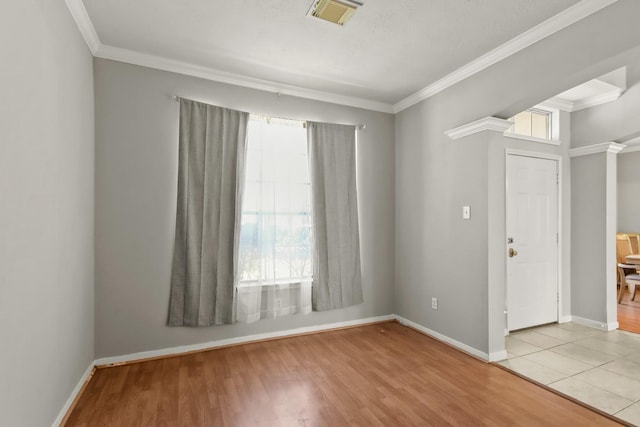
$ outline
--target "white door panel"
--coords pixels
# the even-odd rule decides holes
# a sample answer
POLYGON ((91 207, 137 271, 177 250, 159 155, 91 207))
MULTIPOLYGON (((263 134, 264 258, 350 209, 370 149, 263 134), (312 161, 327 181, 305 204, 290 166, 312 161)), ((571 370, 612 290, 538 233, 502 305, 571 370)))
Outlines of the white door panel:
POLYGON ((558 202, 557 161, 516 155, 507 155, 507 236, 514 241, 507 244, 507 251, 512 250, 514 255, 507 258, 507 286, 508 330, 515 330, 557 321, 558 317, 558 202))

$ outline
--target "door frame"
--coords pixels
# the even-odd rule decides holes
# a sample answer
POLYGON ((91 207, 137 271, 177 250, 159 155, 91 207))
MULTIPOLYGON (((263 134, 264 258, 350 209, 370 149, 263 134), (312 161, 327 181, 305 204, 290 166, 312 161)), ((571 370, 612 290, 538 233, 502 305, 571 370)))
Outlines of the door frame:
MULTIPOLYGON (((508 205, 507 192, 508 181, 506 163, 509 155, 516 156, 529 157, 556 161, 558 178, 557 183, 557 220, 558 228, 557 275, 557 296, 558 300, 557 309, 557 318, 558 323, 564 323, 564 318, 562 309, 563 305, 563 295, 564 285, 562 280, 564 267, 563 262, 563 207, 563 172, 562 165, 563 155, 544 153, 535 151, 507 148, 506 147, 505 152, 505 228, 504 226, 505 234, 503 240, 506 249, 507 236, 506 211, 508 205)), ((508 286, 506 270, 507 254, 507 250, 504 251, 505 263, 505 286, 504 290, 505 306, 505 315, 504 319, 505 331, 505 336, 509 335, 509 330, 507 310, 508 310, 507 304, 508 298, 507 294, 508 286)))

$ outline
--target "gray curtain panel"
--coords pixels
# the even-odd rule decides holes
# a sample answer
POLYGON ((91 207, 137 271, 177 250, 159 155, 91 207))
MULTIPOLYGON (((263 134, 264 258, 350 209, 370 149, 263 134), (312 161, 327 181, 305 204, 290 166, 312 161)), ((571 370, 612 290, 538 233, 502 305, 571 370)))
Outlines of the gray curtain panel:
POLYGON ((180 99, 178 195, 175 239, 168 325, 173 326, 207 326, 234 322, 234 297, 242 196, 246 152, 248 113, 231 110, 187 100, 180 99))
POLYGON ((314 311, 323 311, 342 308, 363 302, 362 293, 356 182, 355 126, 308 122, 307 127, 309 161, 311 174, 314 251, 312 306, 314 311))

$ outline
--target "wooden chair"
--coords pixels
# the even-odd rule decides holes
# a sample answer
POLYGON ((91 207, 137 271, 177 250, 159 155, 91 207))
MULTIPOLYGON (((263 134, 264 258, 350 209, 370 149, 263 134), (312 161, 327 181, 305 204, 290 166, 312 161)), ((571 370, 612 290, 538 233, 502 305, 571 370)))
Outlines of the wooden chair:
POLYGON ((627 264, 626 263, 625 257, 633 253, 630 239, 628 235, 619 233, 616 237, 617 258, 618 262, 617 268, 620 287, 618 295, 618 303, 621 302, 625 287, 630 289, 631 295, 631 300, 635 300, 636 287, 640 285, 640 274, 636 272, 637 265, 627 264))
POLYGON ((640 234, 636 233, 625 233, 628 235, 631 245, 632 253, 635 254, 640 254, 639 249, 640 251, 640 234))

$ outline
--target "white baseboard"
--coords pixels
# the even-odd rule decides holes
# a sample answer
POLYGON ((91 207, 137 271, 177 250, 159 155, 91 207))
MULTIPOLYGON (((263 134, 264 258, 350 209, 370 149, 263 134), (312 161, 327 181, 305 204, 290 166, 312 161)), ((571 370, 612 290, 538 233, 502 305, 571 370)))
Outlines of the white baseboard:
POLYGON ((321 325, 305 327, 281 331, 237 337, 196 344, 172 347, 156 350, 140 352, 119 356, 100 358, 93 362, 97 366, 116 364, 151 358, 176 355, 196 351, 212 349, 231 345, 240 344, 307 333, 318 332, 346 327, 363 325, 372 323, 395 320, 397 316, 393 315, 387 315, 321 325))
POLYGON ((402 317, 396 315, 396 320, 403 325, 409 326, 432 337, 451 345, 467 353, 486 361, 490 361, 489 355, 486 353, 467 345, 449 337, 427 328, 423 326, 402 317))
POLYGON ((196 344, 173 347, 118 356, 100 358, 91 363, 76 386, 54 422, 53 427, 59 426, 90 375, 95 366, 100 366, 124 363, 150 358, 177 355, 195 351, 213 349, 230 345, 240 344, 270 339, 342 328, 395 320, 404 325, 409 326, 423 333, 446 343, 464 352, 486 361, 499 361, 507 358, 507 351, 501 351, 488 354, 423 326, 397 315, 387 315, 321 325, 317 325, 267 333, 244 336, 196 344))
POLYGON ((74 402, 81 390, 85 383, 88 379, 92 372, 94 368, 94 363, 92 362, 82 376, 76 386, 71 393, 65 404, 60 411, 58 415, 54 421, 51 427, 56 427, 60 426, 71 406, 74 402))
POLYGON ((493 352, 489 353, 489 357, 488 361, 491 362, 496 362, 505 360, 509 357, 506 350, 501 350, 503 351, 493 352))
POLYGON ((618 329, 618 322, 614 322, 609 324, 602 322, 577 316, 573 315, 575 316, 571 316, 572 322, 605 331, 610 331, 618 329))
MULTIPOLYGON (((100 366, 130 362, 150 358, 177 355, 194 351, 213 349, 226 346, 309 333, 369 324, 380 322, 397 320, 401 324, 411 327, 423 333, 446 343, 462 351, 488 362, 501 361, 507 358, 506 350, 495 352, 489 354, 397 315, 387 315, 321 325, 317 325, 281 331, 237 337, 191 345, 180 346, 136 353, 126 355, 100 358, 91 363, 81 378, 53 423, 53 427, 59 426, 87 380, 91 374, 95 366, 100 366)), ((563 316, 559 319, 559 323, 573 322, 601 330, 610 331, 618 329, 618 321, 608 324, 576 316, 563 316)))
POLYGON ((570 315, 564 315, 559 317, 558 322, 559 324, 568 323, 572 322, 572 316, 570 315))

